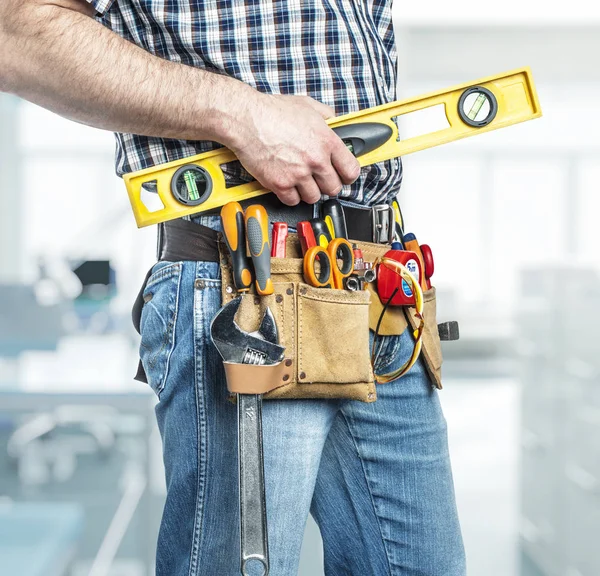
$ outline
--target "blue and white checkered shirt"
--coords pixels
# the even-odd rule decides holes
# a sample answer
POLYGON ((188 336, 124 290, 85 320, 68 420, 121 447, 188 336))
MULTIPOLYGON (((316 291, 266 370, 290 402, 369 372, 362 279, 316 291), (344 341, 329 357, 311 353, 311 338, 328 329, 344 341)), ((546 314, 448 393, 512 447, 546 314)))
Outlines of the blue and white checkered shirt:
MULTIPOLYGON (((99 21, 119 35, 162 58, 230 75, 265 93, 305 94, 330 106, 340 115, 396 100, 396 51, 391 15, 391 0, 88 0, 96 9, 99 21)), ((222 145, 211 141, 186 141, 117 133, 117 171, 120 175, 210 150, 222 145)), ((365 205, 388 202, 395 196, 401 184, 402 166, 400 158, 363 168, 359 180, 342 190, 341 197, 365 205)), ((225 176, 234 185, 252 179, 237 163, 225 176)))

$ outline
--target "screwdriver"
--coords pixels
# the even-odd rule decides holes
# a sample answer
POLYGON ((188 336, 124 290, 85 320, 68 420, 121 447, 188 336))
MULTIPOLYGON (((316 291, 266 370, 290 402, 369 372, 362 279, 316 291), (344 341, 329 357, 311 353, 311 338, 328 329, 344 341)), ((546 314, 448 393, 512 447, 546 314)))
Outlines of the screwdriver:
POLYGON ((322 216, 327 225, 330 232, 333 237, 348 239, 348 236, 344 211, 342 206, 338 200, 332 199, 323 203, 322 208, 322 216))
POLYGON ((320 218, 313 218, 309 220, 317 245, 326 248, 333 239, 328 227, 324 220, 320 218))
POLYGON ((432 251, 429 245, 423 243, 420 247, 424 263, 424 274, 426 281, 427 289, 431 289, 431 283, 430 279, 434 273, 435 268, 434 265, 434 261, 432 251))
POLYGON ((246 208, 245 216, 246 228, 246 235, 249 249, 254 267, 255 276, 256 280, 255 284, 258 295, 268 295, 273 293, 274 289, 271 278, 271 260, 269 237, 269 225, 267 212, 262 205, 256 204, 246 208))
POLYGON ((246 247, 244 223, 244 213, 240 204, 237 202, 232 201, 223 206, 221 213, 222 226, 226 242, 230 252, 232 260, 233 281, 238 292, 247 292, 252 284, 252 275, 249 260, 246 254, 246 247))
POLYGON ((302 221, 297 223, 297 232, 300 242, 303 256, 304 256, 310 247, 317 246, 317 242, 311 225, 309 221, 302 221))
POLYGON ((403 216, 397 199, 392 200, 392 206, 394 214, 395 224, 395 239, 402 243, 404 231, 404 225, 403 216))
POLYGON ((412 233, 408 233, 403 236, 403 242, 405 250, 414 252, 417 256, 420 264, 420 267, 423 272, 421 284, 421 287, 424 291, 428 289, 426 280, 425 275, 425 264, 420 246, 417 240, 415 235, 412 233))
POLYGON ((271 256, 274 257, 285 258, 286 254, 286 240, 288 236, 288 226, 286 222, 275 222, 273 225, 272 235, 271 256))

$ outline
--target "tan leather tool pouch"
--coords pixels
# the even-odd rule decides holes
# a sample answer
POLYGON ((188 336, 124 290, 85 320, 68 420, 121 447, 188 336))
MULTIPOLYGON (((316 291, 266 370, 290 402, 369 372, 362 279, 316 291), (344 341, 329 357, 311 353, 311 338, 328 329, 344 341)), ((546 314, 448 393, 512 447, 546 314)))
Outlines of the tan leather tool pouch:
MULTIPOLYGON (((441 370, 443 358, 436 317, 436 291, 434 287, 424 292, 424 306, 423 315, 425 323, 421 354, 428 374, 432 384, 438 389, 442 388, 441 370)), ((419 323, 415 316, 415 307, 405 307, 389 306, 386 311, 379 328, 379 335, 397 335, 402 334, 409 324, 414 331, 419 323)), ((375 285, 368 283, 368 289, 372 294, 369 310, 369 326, 371 330, 375 330, 383 309, 383 305, 377 295, 375 285)), ((374 261, 384 255, 391 247, 390 245, 358 242, 359 246, 362 250, 365 261, 374 261)))
MULTIPOLYGON (((297 234, 289 234, 287 241, 286 258, 271 258, 271 275, 275 292, 268 296, 256 296, 253 290, 243 298, 235 320, 243 330, 252 331, 257 329, 267 306, 271 309, 278 327, 280 344, 285 347, 285 358, 280 365, 254 370, 249 366, 227 367, 228 387, 230 392, 264 393, 264 398, 344 398, 371 402, 376 399, 375 383, 370 357, 369 327, 375 329, 382 305, 374 290, 355 291, 316 288, 305 283, 302 271, 303 261, 297 234)), ((438 337, 436 342, 431 333, 434 326, 437 337, 437 326, 435 322, 435 289, 428 292, 425 312, 431 313, 433 303, 433 316, 429 320, 424 345, 430 348, 424 360, 433 359, 437 366, 429 371, 435 375, 442 363, 438 337)), ((226 245, 220 240, 219 245, 223 305, 238 296, 233 285, 229 255, 226 245)), ((389 308, 380 327, 381 334, 401 334, 407 327, 407 319, 402 308, 389 308)), ((390 246, 359 242, 366 260, 373 260, 387 251, 390 246)))

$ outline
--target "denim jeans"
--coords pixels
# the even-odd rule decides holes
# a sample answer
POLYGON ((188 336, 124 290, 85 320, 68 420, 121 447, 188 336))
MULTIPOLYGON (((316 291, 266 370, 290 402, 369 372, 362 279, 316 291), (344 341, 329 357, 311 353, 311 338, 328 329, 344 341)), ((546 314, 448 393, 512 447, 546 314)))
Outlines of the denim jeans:
MULTIPOLYGON (((297 572, 305 523, 310 512, 319 526, 323 541, 326 576, 465 576, 465 558, 455 502, 445 422, 436 390, 431 385, 420 360, 407 375, 396 381, 378 386, 378 399, 371 404, 347 400, 266 400, 263 405, 265 472, 271 576, 294 576, 297 572)), ((237 413, 235 405, 229 402, 221 359, 210 339, 210 322, 220 306, 220 276, 217 262, 158 262, 144 290, 140 354, 150 385, 159 397, 156 414, 162 439, 167 486, 167 496, 159 536, 156 568, 158 576, 234 576, 239 574, 239 520, 237 450, 237 413)), ((390 371, 402 364, 413 348, 410 333, 384 338, 376 369, 390 371)), ((205 216, 200 222, 218 229, 218 218, 205 216)))

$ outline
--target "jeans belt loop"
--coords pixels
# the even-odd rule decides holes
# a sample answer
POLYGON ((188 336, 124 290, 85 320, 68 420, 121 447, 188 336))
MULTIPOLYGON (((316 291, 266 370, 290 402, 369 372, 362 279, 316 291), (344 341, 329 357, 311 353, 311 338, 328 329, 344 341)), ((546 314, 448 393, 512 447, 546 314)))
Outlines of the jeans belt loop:
POLYGON ((395 225, 394 227, 395 217, 393 207, 387 204, 379 204, 371 207, 372 213, 372 225, 373 237, 372 241, 375 243, 384 243, 391 244, 393 240, 395 225))

